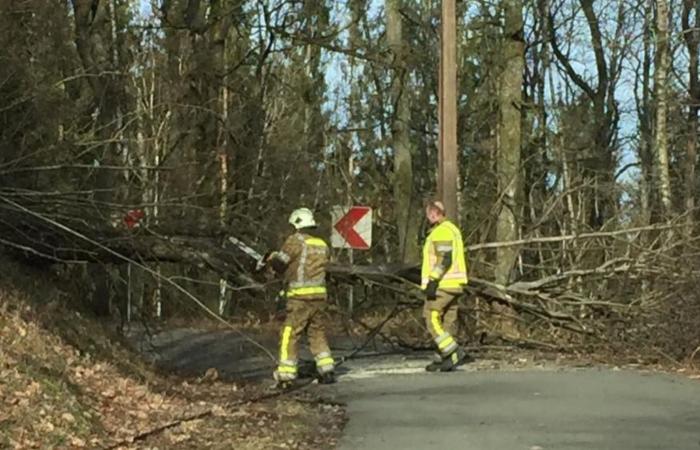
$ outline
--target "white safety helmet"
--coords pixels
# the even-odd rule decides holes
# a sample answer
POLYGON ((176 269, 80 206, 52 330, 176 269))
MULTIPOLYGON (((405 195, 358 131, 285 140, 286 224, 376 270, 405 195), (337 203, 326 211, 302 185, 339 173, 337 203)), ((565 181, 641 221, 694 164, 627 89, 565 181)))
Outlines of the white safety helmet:
POLYGON ((298 230, 304 228, 308 228, 317 226, 312 211, 307 208, 299 208, 292 212, 289 218, 289 223, 293 226, 298 230))

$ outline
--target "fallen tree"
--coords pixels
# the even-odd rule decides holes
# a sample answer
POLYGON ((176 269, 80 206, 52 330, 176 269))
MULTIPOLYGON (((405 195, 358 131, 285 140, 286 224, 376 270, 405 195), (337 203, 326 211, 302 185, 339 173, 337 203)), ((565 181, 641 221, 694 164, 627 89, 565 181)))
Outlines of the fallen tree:
MULTIPOLYGON (((485 261, 479 252, 486 252, 501 246, 517 246, 523 255, 533 252, 551 254, 550 260, 558 262, 549 267, 541 266, 521 270, 521 276, 507 286, 494 283, 476 271, 466 290, 483 325, 493 313, 486 305, 495 303, 509 306, 517 313, 523 334, 504 338, 532 340, 533 335, 546 345, 564 342, 582 344, 598 343, 617 344, 652 333, 672 335, 674 330, 659 330, 658 321, 648 320, 654 316, 667 315, 677 301, 693 291, 698 276, 694 263, 698 248, 697 239, 678 234, 678 230, 688 225, 682 222, 574 235, 542 237, 511 242, 480 243, 468 247, 474 261, 485 261)), ((0 194, 0 244, 13 249, 28 259, 52 262, 81 263, 89 262, 141 264, 170 262, 197 266, 217 274, 228 281, 233 289, 245 289, 253 293, 265 290, 265 280, 254 272, 255 261, 235 246, 225 246, 226 235, 215 229, 188 236, 155 226, 130 228, 80 216, 65 217, 55 211, 38 210, 0 194)), ((336 263, 329 266, 329 273, 335 285, 367 286, 388 291, 402 304, 419 308, 423 300, 418 287, 419 270, 416 266, 395 264, 353 265, 336 263)), ((693 325, 685 316, 681 321, 683 332, 693 325)), ((671 347, 674 338, 662 338, 671 347)), ((681 348, 676 354, 678 358, 687 349, 681 348)))

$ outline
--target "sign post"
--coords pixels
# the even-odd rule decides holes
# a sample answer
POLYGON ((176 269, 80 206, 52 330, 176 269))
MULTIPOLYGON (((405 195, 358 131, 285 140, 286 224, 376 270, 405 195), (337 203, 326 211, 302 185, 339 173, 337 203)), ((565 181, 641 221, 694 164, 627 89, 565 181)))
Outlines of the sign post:
MULTIPOLYGON (((354 250, 367 250, 371 248, 372 238, 372 211, 371 207, 359 206, 348 207, 336 206, 332 208, 332 220, 333 226, 331 238, 331 243, 332 247, 349 249, 349 261, 351 265, 354 263, 354 250)), ((354 293, 351 287, 348 305, 349 311, 352 315, 354 299, 354 293)))

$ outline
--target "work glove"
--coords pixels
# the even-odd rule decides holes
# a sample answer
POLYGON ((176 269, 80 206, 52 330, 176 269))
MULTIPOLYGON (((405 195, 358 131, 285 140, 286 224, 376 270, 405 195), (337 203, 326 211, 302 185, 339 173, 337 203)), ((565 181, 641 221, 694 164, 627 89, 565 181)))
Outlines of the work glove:
POLYGON ((431 301, 436 299, 436 295, 438 284, 437 280, 430 279, 424 291, 427 301, 431 301))
POLYGON ((275 317, 282 319, 286 314, 287 298, 285 290, 280 290, 275 299, 275 317))
POLYGON ((267 255, 266 260, 276 273, 280 274, 284 272, 287 268, 287 264, 283 262, 283 261, 276 257, 276 252, 272 252, 268 257, 267 255))

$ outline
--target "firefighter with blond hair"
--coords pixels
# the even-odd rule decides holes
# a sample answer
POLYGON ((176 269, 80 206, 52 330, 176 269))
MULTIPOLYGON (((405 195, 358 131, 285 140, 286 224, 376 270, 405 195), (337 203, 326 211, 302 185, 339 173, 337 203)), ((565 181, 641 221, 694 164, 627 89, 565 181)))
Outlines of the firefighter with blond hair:
POLYGON ((431 227, 424 243, 422 256, 421 287, 425 294, 425 300, 423 314, 426 325, 436 347, 435 360, 425 368, 428 372, 444 371, 451 371, 471 358, 457 342, 454 336, 458 310, 458 299, 464 292, 464 288, 468 282, 466 253, 461 233, 458 227, 446 217, 444 204, 438 200, 432 200, 427 203, 425 210, 426 217, 431 227))

